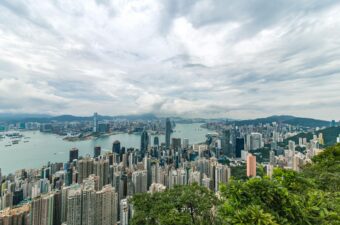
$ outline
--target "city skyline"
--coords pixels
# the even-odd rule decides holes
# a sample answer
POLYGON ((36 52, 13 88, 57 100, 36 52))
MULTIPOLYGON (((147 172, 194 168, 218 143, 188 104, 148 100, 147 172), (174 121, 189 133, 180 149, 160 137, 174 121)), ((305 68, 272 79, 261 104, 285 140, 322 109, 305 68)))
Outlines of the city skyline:
POLYGON ((310 1, 306 2, 286 1, 250 3, 246 1, 154 1, 70 1, 38 2, 33 0, 16 2, 5 0, 0 2, 0 113, 28 113, 90 115, 95 111, 103 115, 121 115, 145 113, 153 113, 160 116, 169 116, 242 119, 266 117, 272 115, 291 115, 328 120, 338 119, 340 109, 339 51, 340 4, 336 1, 310 1))

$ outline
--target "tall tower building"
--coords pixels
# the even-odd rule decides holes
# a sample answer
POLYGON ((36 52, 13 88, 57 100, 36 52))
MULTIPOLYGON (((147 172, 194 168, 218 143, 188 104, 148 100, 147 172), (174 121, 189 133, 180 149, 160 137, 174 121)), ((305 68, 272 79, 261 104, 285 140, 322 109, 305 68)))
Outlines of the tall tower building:
POLYGON ((93 132, 98 132, 98 115, 96 111, 93 116, 93 132))
POLYGON ((159 146, 159 138, 160 137, 156 136, 154 138, 154 146, 159 146))
POLYGON ((221 138, 221 147, 223 152, 223 156, 224 155, 228 157, 232 157, 232 154, 230 140, 230 130, 223 130, 221 138))
POLYGON ((74 186, 73 188, 69 189, 68 193, 67 202, 67 220, 66 224, 69 225, 82 225, 81 220, 82 198, 81 187, 79 186, 74 186))
POLYGON ((236 147, 235 151, 236 150, 235 152, 236 158, 241 158, 241 151, 244 150, 244 138, 236 138, 236 147))
POLYGON ((52 193, 48 193, 48 194, 37 197, 36 198, 32 200, 31 219, 31 225, 53 225, 53 221, 54 215, 53 216, 54 210, 54 194, 52 193))
POLYGON ((101 147, 99 146, 95 146, 94 149, 94 158, 96 158, 100 156, 101 154, 101 147))
POLYGON ((129 207, 128 200, 126 199, 122 199, 120 202, 120 225, 129 225, 129 213, 130 215, 129 210, 130 212, 129 207))
POLYGON ((172 130, 171 125, 170 119, 168 117, 166 120, 165 134, 166 148, 169 149, 170 147, 170 138, 172 130))
POLYGON ((247 158, 247 176, 250 177, 255 177, 256 175, 256 156, 251 155, 253 154, 248 153, 247 158))
POLYGON ((84 225, 94 225, 96 221, 95 220, 95 208, 96 196, 94 188, 94 181, 92 180, 87 180, 84 183, 81 194, 82 197, 81 202, 81 224, 84 225))
POLYGON ((102 160, 95 161, 94 164, 94 171, 93 173, 98 176, 99 176, 99 191, 104 185, 108 184, 109 174, 109 160, 101 159, 102 160))
POLYGON ((116 224, 117 220, 118 210, 118 196, 114 188, 110 185, 105 185, 102 190, 96 192, 96 204, 94 209, 95 213, 95 219, 96 223, 95 224, 105 225, 109 225, 116 224))
POLYGON ((69 152, 69 162, 73 162, 73 160, 78 159, 79 155, 79 150, 76 148, 72 148, 69 152))
POLYGON ((148 148, 149 137, 147 132, 148 131, 144 130, 141 135, 141 146, 140 150, 142 155, 142 157, 144 157, 146 152, 147 152, 148 148))
POLYGON ((112 148, 112 152, 118 154, 119 156, 120 153, 121 145, 119 141, 117 140, 113 142, 112 148))
POLYGON ((147 171, 145 170, 137 170, 139 171, 134 171, 132 174, 132 181, 134 185, 135 194, 136 193, 142 193, 147 192, 147 171))

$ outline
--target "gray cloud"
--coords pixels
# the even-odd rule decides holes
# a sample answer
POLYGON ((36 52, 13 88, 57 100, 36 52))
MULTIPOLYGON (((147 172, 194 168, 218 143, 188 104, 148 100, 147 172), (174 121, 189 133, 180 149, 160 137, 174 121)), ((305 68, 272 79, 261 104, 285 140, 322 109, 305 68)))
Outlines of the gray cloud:
POLYGON ((327 119, 339 119, 340 105, 340 40, 340 4, 336 1, 270 1, 178 0, 115 1, 101 0, 77 1, 11 1, 0 1, 0 112, 49 113, 56 114, 69 113, 87 115, 95 111, 110 115, 151 112, 162 115, 250 118, 278 114, 290 114, 327 119))

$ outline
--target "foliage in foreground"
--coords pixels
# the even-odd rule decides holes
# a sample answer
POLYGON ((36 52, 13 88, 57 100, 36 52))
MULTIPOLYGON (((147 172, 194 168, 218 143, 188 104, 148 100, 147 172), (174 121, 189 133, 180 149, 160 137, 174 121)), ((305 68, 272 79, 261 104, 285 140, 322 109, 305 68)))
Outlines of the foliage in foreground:
POLYGON ((213 192, 199 185, 179 186, 161 193, 149 194, 145 193, 136 195, 132 198, 135 212, 131 223, 140 225, 147 224, 189 224, 256 224, 260 225, 281 224, 340 224, 340 144, 328 148, 319 155, 313 158, 313 164, 307 165, 300 174, 291 170, 275 169, 272 179, 266 177, 243 180, 233 180, 220 186, 220 196, 218 200, 213 192))

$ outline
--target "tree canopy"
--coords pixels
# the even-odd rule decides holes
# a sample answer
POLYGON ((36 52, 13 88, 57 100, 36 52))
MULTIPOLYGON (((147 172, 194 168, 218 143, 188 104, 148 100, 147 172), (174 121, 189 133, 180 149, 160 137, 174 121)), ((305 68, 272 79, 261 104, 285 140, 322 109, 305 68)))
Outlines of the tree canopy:
POLYGON ((197 184, 185 186, 177 186, 160 193, 146 193, 134 195, 131 200, 134 210, 134 215, 131 222, 138 225, 149 224, 184 224, 256 224, 260 225, 281 224, 340 224, 340 144, 325 149, 325 150, 313 158, 313 163, 308 165, 299 173, 291 170, 276 168, 271 179, 265 176, 248 179, 241 179, 233 178, 228 183, 220 185, 220 190, 218 197, 211 191, 197 184))

